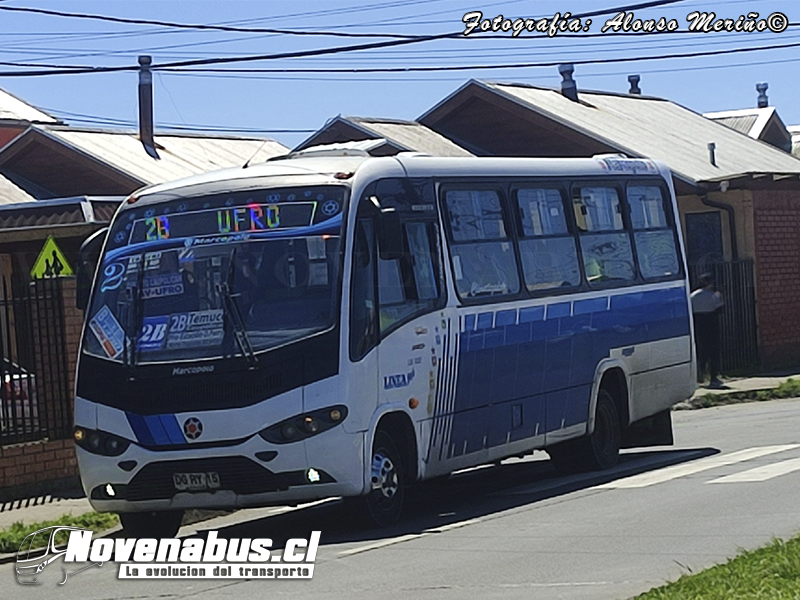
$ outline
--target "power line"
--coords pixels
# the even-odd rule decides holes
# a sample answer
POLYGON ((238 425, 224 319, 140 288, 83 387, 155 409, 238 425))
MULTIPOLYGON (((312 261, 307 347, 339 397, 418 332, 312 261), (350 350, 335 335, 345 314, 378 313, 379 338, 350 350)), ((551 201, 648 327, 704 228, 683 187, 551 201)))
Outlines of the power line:
MULTIPOLYGON (((235 127, 195 124, 179 124, 168 122, 158 123, 158 127, 168 130, 179 131, 199 131, 241 133, 250 133, 254 134, 261 133, 277 134, 292 133, 314 133, 314 129, 299 129, 281 128, 275 129, 235 127)), ((109 125, 120 127, 128 127, 134 129, 139 125, 135 122, 130 120, 118 119, 111 117, 105 117, 65 111, 59 109, 41 108, 41 110, 58 117, 65 117, 75 122, 109 125)))
MULTIPOLYGON (((438 34, 420 38, 393 40, 388 41, 320 49, 279 53, 275 54, 191 60, 152 65, 151 70, 155 70, 168 68, 198 66, 209 64, 228 64, 238 62, 247 62, 311 56, 316 56, 396 46, 448 38, 459 34, 438 34)), ((52 68, 48 70, 36 71, 20 71, 0 72, 0 76, 8 76, 12 77, 54 75, 138 71, 139 66, 129 65, 128 66, 100 67, 75 66, 71 69, 66 67, 52 68)))
POLYGON ((413 72, 437 72, 475 70, 551 67, 568 62, 575 64, 603 64, 684 58, 693 58, 779 49, 800 47, 800 42, 795 43, 783 44, 756 47, 681 53, 664 55, 608 58, 602 59, 592 59, 530 63, 470 65, 430 66, 367 68, 275 68, 227 69, 205 68, 196 69, 162 68, 167 72, 202 73, 372 73, 413 72))
MULTIPOLYGON (((475 65, 425 66, 366 68, 270 68, 224 69, 209 68, 193 69, 186 68, 214 64, 225 64, 302 56, 316 56, 371 47, 384 47, 412 43, 418 40, 394 40, 389 42, 344 47, 266 55, 181 61, 151 66, 153 71, 200 73, 378 73, 405 72, 432 72, 549 67, 556 66, 566 61, 557 61, 528 63, 475 65)), ((683 58, 693 58, 800 47, 800 43, 790 43, 755 47, 680 53, 663 55, 574 60, 569 62, 576 64, 602 64, 683 58)), ((97 67, 73 66, 72 68, 63 67, 37 71, 12 71, 0 72, 0 76, 13 77, 138 71, 138 66, 97 67)), ((438 39, 436 35, 429 39, 438 39)))
MULTIPOLYGON (((170 76, 188 77, 275 81, 342 81, 342 73, 330 77, 320 76, 307 76, 286 74, 232 73, 228 75, 221 73, 209 73, 179 72, 168 72, 170 76)), ((765 61, 757 61, 719 65, 708 65, 693 67, 680 67, 665 69, 637 69, 637 73, 641 75, 651 74, 747 67, 775 64, 793 63, 798 61, 794 58, 765 61)), ((399 74, 391 77, 348 77, 347 82, 430 82, 435 80, 430 77, 399 74)), ((515 76, 515 81, 552 80, 559 78, 554 74, 533 76, 515 76)), ((628 70, 610 73, 581 73, 581 78, 601 77, 631 74, 628 70)), ((463 77, 444 77, 436 75, 435 82, 442 82, 447 81, 464 82, 463 77)))
POLYGON ((415 35, 380 33, 364 33, 321 31, 306 31, 285 29, 267 28, 241 27, 224 25, 192 24, 146 19, 137 19, 85 13, 76 13, 29 7, 16 7, 0 5, 0 10, 48 15, 53 16, 129 24, 166 27, 178 29, 216 31, 243 33, 266 33, 288 35, 311 36, 316 35, 353 38, 389 37, 406 39, 420 37, 415 35))
MULTIPOLYGON (((105 21, 118 23, 166 27, 179 29, 232 32, 239 33, 263 33, 304 36, 325 36, 355 38, 371 38, 375 37, 405 39, 423 39, 429 36, 383 33, 363 33, 328 31, 319 31, 250 27, 241 27, 225 25, 193 24, 147 19, 137 19, 85 13, 76 13, 38 8, 0 5, 0 10, 40 14, 51 16, 105 21)), ((615 12, 636 10, 678 3, 685 0, 652 0, 617 8, 603 9, 572 15, 572 19, 590 17, 615 12)))

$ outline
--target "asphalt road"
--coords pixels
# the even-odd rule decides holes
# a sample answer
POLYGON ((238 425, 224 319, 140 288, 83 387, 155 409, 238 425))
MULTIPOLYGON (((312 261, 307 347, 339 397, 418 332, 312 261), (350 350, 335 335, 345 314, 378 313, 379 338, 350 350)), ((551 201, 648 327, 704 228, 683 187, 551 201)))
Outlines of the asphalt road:
MULTIPOLYGON (((72 576, 63 587, 53 583, 64 566, 55 563, 47 569, 57 576, 43 586, 19 586, 10 564, 0 566, 3 598, 84 600, 144 598, 214 600, 257 597, 300 597, 361 599, 425 598, 625 599, 691 571, 695 572, 735 555, 741 548, 755 548, 775 537, 788 537, 800 532, 800 400, 786 400, 674 413, 676 445, 669 448, 626 451, 618 467, 606 473, 557 477, 544 454, 456 474, 446 481, 409 490, 405 518, 399 526, 380 532, 355 529, 345 506, 335 500, 293 510, 271 509, 244 511, 199 524, 197 532, 218 529, 221 537, 271 537, 278 548, 287 538, 308 536, 313 529, 323 532, 312 581, 237 580, 149 581, 117 580, 117 566, 110 563, 72 576)), ((184 528, 180 535, 193 535, 194 529, 184 528)))

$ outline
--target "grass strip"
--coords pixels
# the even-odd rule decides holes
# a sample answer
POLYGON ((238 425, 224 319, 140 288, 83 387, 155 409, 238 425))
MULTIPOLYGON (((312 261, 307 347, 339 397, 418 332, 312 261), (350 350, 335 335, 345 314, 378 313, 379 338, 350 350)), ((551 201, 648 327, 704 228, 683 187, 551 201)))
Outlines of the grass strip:
MULTIPOLYGON (((119 520, 116 514, 91 512, 76 516, 64 515, 57 519, 29 524, 24 524, 20 522, 15 522, 8 528, 0 530, 0 553, 18 552, 21 543, 27 535, 43 528, 56 525, 66 525, 89 529, 99 532, 110 528, 118 524, 119 520)), ((40 535, 33 538, 33 547, 43 547, 48 541, 46 537, 40 535)))
POLYGON ((798 600, 800 596, 800 535, 786 542, 776 539, 766 546, 752 551, 745 551, 726 563, 715 566, 695 574, 685 574, 676 581, 649 591, 636 597, 635 600, 798 600))
POLYGON ((800 397, 800 381, 790 378, 775 388, 765 390, 707 394, 690 399, 675 406, 674 410, 691 410, 746 402, 763 401, 796 397, 800 397))

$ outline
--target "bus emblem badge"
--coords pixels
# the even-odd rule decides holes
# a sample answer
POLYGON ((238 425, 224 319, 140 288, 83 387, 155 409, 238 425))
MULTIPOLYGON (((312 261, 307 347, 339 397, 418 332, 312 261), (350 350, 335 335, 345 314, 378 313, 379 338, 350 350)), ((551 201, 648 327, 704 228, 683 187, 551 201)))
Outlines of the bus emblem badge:
POLYGON ((186 436, 189 440, 194 440, 200 437, 203 430, 203 426, 200 420, 193 417, 186 420, 183 426, 184 432, 186 436))
POLYGON ((336 214, 339 210, 339 205, 336 201, 330 200, 322 204, 322 211, 325 216, 332 216, 336 214))

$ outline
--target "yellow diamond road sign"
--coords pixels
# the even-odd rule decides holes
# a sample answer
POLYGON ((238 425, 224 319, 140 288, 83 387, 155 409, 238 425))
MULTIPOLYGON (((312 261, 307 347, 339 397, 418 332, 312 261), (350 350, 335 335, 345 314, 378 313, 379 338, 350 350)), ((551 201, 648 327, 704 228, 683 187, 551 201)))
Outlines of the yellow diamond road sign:
POLYGON ((72 276, 74 273, 63 253, 52 236, 49 236, 31 271, 32 278, 57 277, 65 277, 72 276))

